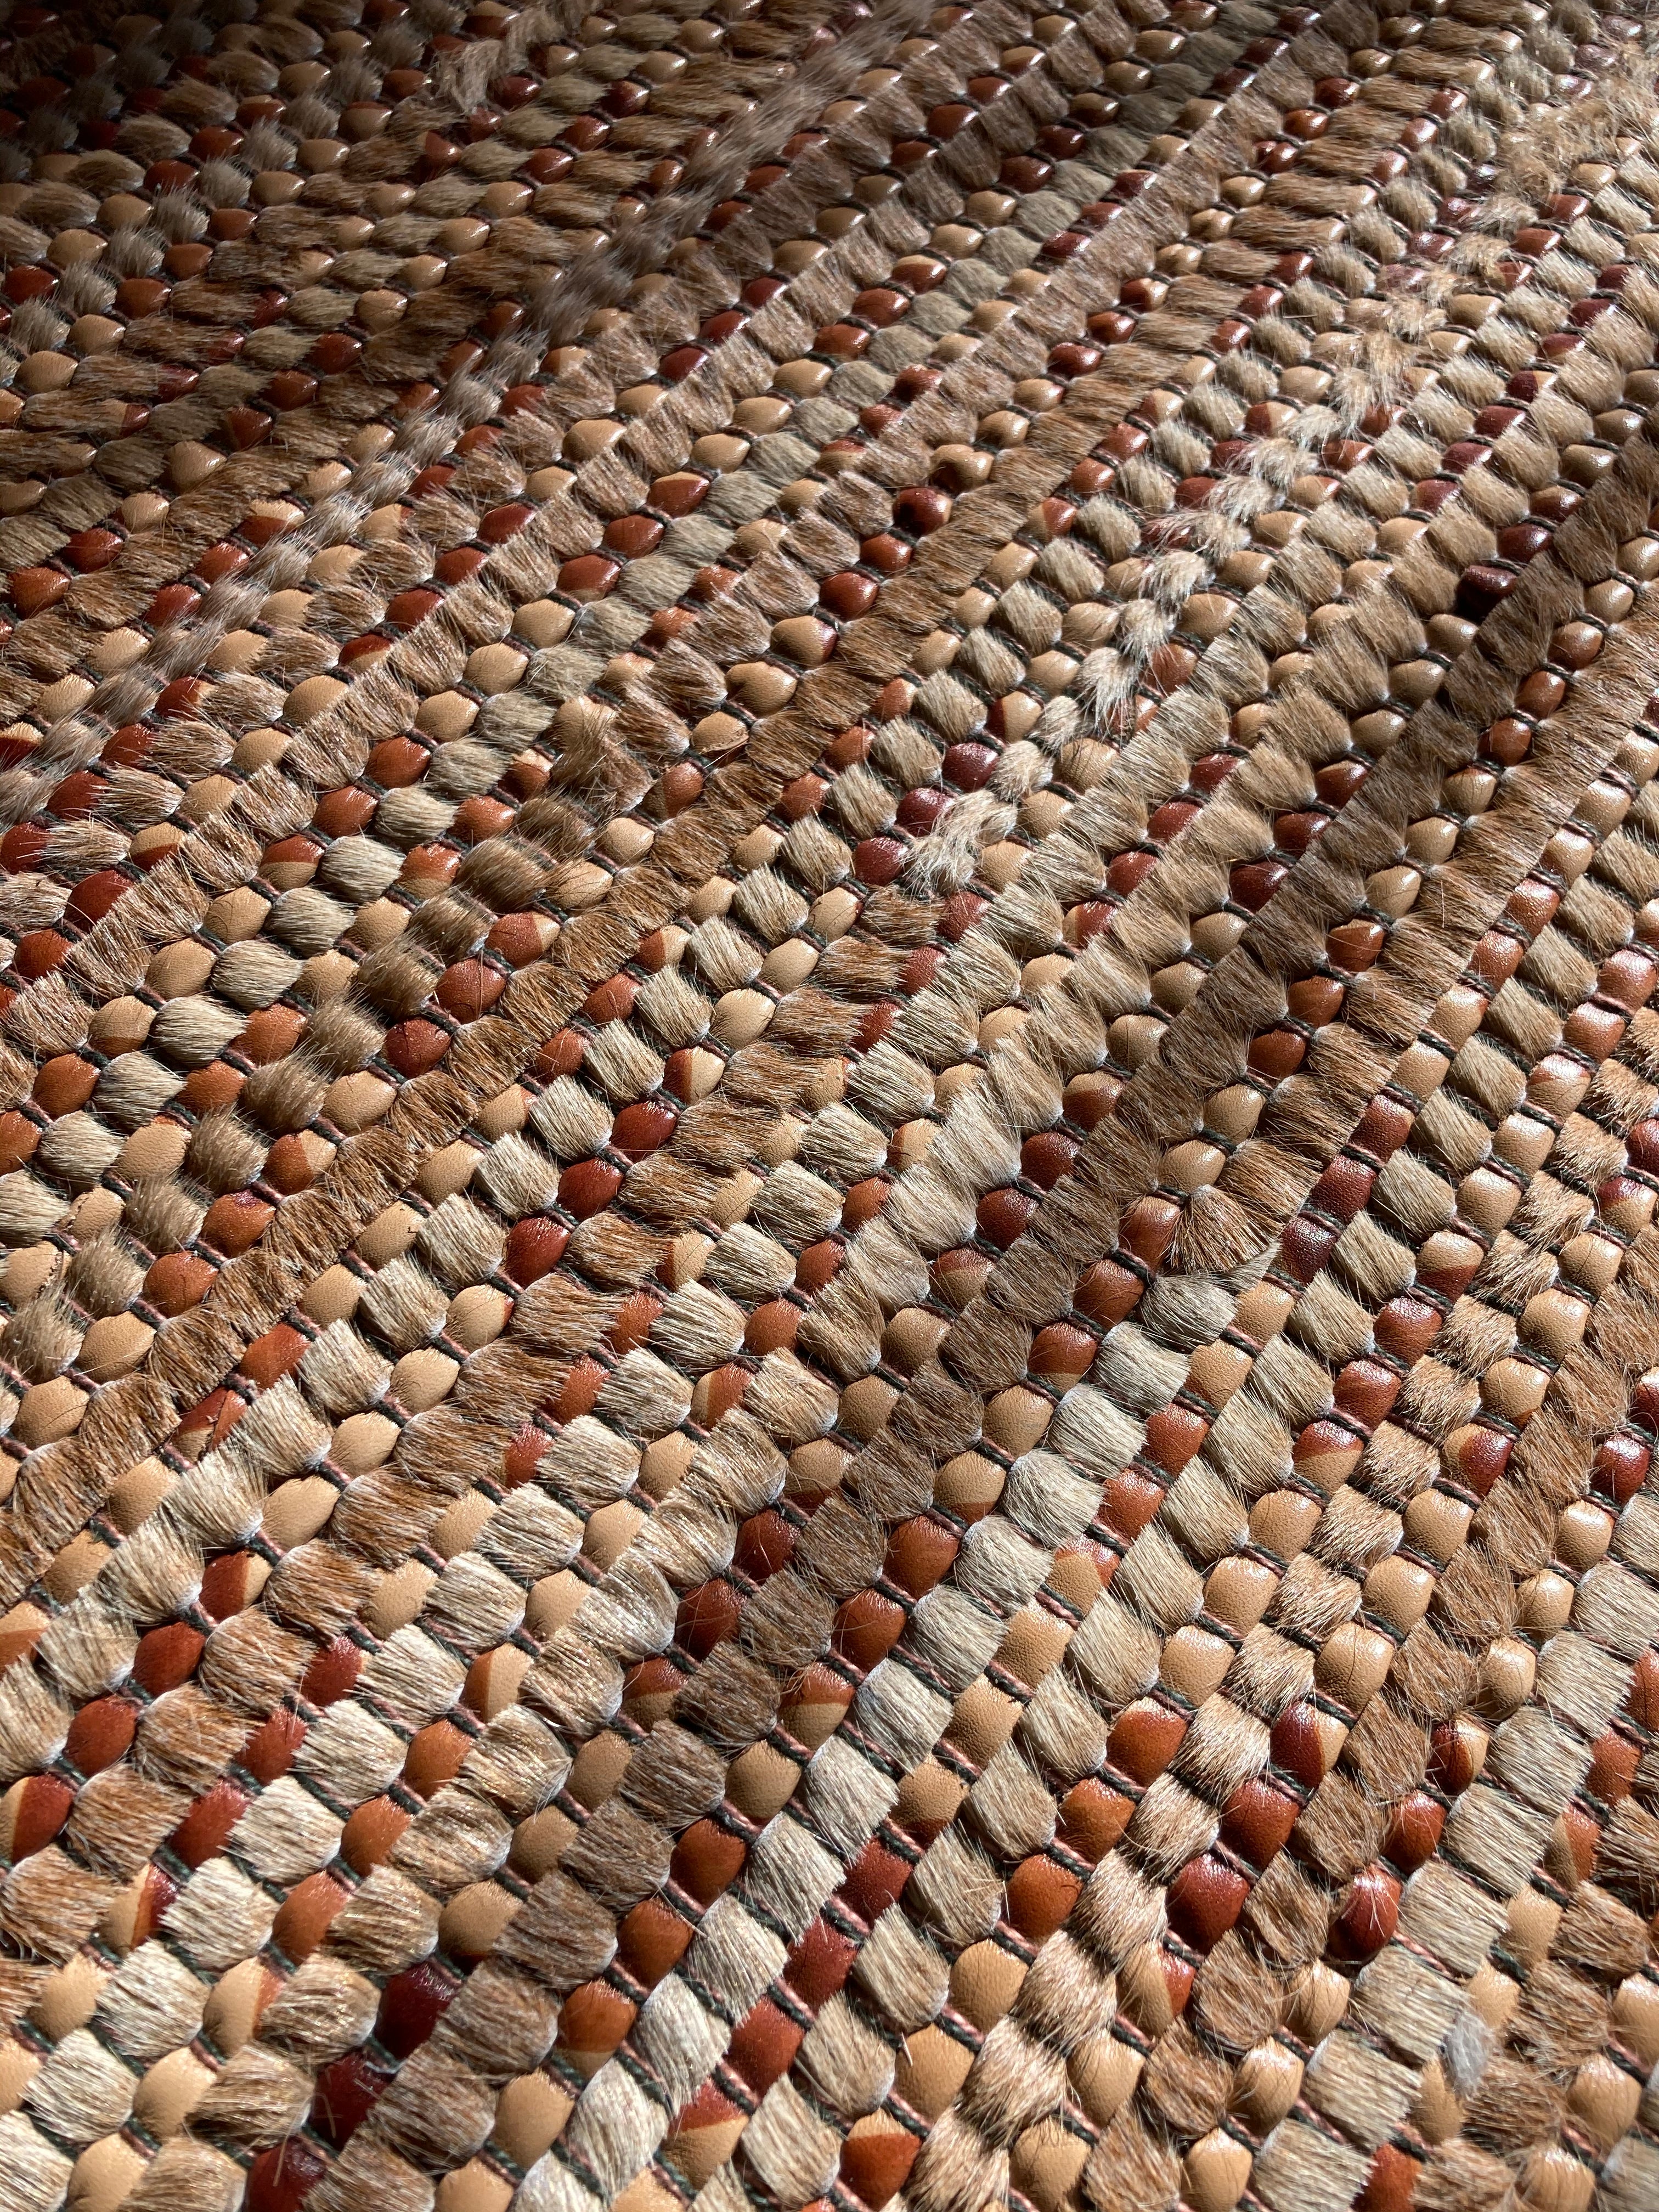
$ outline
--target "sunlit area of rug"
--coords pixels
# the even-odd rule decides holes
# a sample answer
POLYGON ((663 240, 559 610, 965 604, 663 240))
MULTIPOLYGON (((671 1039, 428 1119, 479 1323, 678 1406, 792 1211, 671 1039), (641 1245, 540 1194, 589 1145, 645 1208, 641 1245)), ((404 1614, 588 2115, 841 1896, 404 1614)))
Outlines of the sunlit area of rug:
POLYGON ((1659 2152, 1659 27, 1579 0, 1418 0, 1414 13, 1246 0, 670 0, 639 9, 457 0, 90 0, 0 19, 0 2212, 1655 2212, 1659 2152))

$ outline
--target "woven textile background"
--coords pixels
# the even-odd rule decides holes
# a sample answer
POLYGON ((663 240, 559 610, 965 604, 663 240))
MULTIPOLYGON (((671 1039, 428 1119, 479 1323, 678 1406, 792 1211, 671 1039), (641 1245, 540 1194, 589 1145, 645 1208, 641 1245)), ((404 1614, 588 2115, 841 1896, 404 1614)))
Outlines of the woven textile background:
POLYGON ((672 0, 639 8, 495 0, 73 0, 0 15, 0 2212, 1656 2212, 1659 2136, 1659 31, 1583 0, 672 0))

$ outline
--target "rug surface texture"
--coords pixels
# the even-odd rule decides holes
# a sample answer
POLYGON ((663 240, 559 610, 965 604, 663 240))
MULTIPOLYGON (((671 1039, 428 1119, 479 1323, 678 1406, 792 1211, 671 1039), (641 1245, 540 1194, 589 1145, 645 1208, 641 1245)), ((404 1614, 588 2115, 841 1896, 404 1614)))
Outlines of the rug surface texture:
POLYGON ((0 2212, 1659 2212, 1659 27, 1580 0, 680 0, 588 13, 574 0, 94 0, 0 12, 0 2212))

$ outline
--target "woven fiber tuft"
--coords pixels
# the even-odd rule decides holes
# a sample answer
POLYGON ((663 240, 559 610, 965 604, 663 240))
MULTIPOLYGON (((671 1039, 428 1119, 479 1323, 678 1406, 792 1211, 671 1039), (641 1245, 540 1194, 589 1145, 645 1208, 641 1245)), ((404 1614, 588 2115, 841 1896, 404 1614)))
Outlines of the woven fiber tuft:
POLYGON ((1656 2212, 1659 2124, 1659 26, 1587 0, 682 0, 602 14, 564 0, 64 0, 0 15, 0 2212, 1656 2212))

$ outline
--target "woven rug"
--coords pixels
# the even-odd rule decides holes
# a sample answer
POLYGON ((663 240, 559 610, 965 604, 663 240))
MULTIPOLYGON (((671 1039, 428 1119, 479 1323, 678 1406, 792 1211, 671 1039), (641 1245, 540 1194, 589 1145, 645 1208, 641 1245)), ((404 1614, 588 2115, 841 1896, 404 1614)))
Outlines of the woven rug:
POLYGON ((672 0, 633 12, 487 0, 98 0, 10 9, 0 27, 0 2208, 95 2212, 1654 2212, 1659 2196, 1659 33, 1580 0, 1418 0, 1414 14, 1251 0, 672 0))

